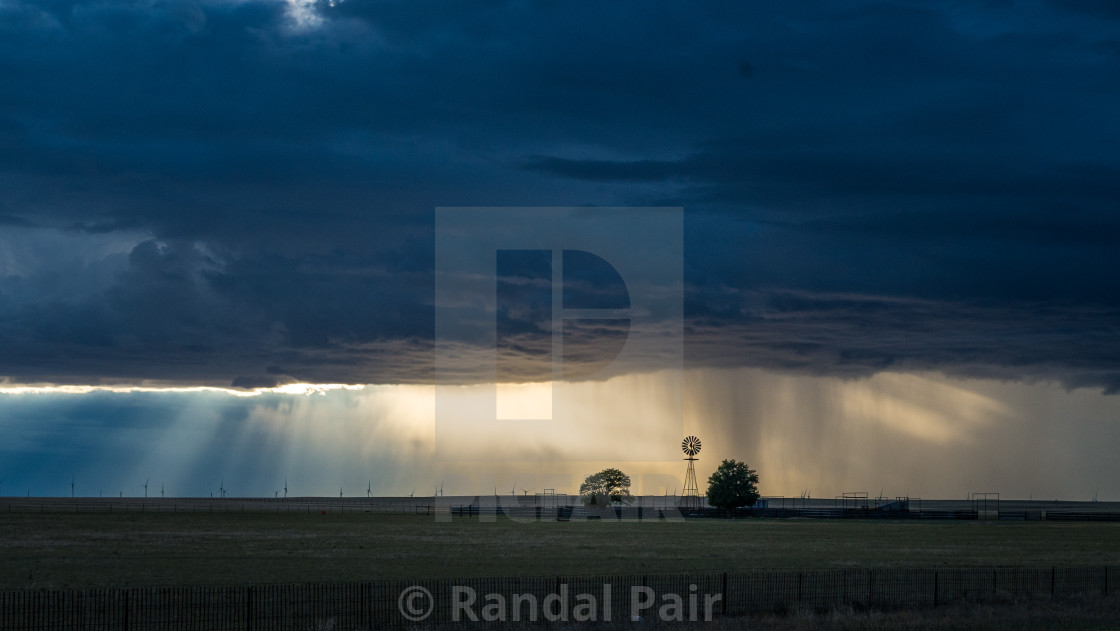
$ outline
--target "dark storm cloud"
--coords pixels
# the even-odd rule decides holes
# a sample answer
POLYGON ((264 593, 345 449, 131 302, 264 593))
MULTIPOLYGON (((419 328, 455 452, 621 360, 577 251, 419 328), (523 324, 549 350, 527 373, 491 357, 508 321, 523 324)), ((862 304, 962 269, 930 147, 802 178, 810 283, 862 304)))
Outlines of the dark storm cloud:
POLYGON ((22 218, 9 215, 0 214, 0 225, 15 226, 26 226, 30 225, 28 221, 22 218))
POLYGON ((1082 12, 1093 15, 1115 19, 1120 19, 1120 8, 1115 3, 1108 0, 1049 0, 1054 6, 1074 11, 1082 12))
POLYGON ((1117 388, 1120 238, 1120 126, 1115 115, 1120 61, 1115 5, 1084 0, 990 3, 816 3, 796 6, 607 4, 576 8, 562 3, 270 2, 6 2, 0 8, 0 375, 26 381, 162 380, 247 386, 288 381, 411 382, 431 379, 434 206, 681 204, 686 210, 686 312, 690 365, 737 363, 801 371, 862 375, 889 367, 1062 380, 1068 384, 1117 388))
POLYGON ((760 291, 741 296, 737 324, 727 325, 728 317, 695 318, 686 330, 689 355, 711 365, 737 366, 745 363, 811 374, 865 377, 882 370, 907 371, 943 370, 961 376, 1004 379, 1011 375, 1027 381, 1053 380, 1059 374, 1068 386, 1099 386, 1112 395, 1120 392, 1120 372, 1114 359, 1116 331, 1100 324, 1120 318, 1120 307, 1094 308, 1038 303, 990 302, 986 304, 870 296, 774 291, 760 291))

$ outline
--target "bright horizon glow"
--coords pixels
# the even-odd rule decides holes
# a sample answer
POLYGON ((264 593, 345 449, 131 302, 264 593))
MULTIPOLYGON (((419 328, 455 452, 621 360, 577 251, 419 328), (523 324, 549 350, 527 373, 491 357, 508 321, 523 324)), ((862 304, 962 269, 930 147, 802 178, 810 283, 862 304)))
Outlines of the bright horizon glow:
MULTIPOLYGON (((451 459, 436 453, 435 385, 296 384, 245 391, 219 387, 24 385, 0 383, 0 397, 12 406, 0 426, 5 430, 5 489, 22 487, 44 496, 64 492, 56 471, 73 469, 92 488, 123 488, 152 476, 179 494, 198 494, 215 488, 224 474, 244 496, 271 496, 286 477, 300 495, 331 495, 372 484, 380 496, 424 493, 443 482, 448 495, 476 494, 509 487, 575 489, 583 476, 607 466, 619 466, 637 480, 649 475, 669 476, 639 487, 654 495, 673 490, 682 475, 678 436, 696 434, 705 440, 697 473, 702 480, 726 457, 745 461, 760 472, 762 495, 830 497, 846 491, 952 498, 980 489, 1000 491, 1008 497, 1117 498, 1114 446, 1120 438, 1120 398, 1090 387, 1069 391, 1060 384, 955 378, 936 373, 886 372, 863 378, 810 377, 752 369, 686 369, 683 416, 668 459, 622 457, 638 447, 652 451, 667 440, 655 431, 667 412, 661 397, 670 380, 660 374, 632 374, 602 382, 552 383, 575 420, 553 427, 546 422, 513 423, 516 430, 492 438, 483 426, 452 437, 451 459), (622 418, 624 413, 645 420, 638 424, 593 421, 622 418)), ((451 407, 466 409, 493 403, 495 383, 448 387, 451 407)), ((542 382, 514 388, 528 395, 548 390, 542 382)))
POLYGON ((496 418, 500 420, 550 420, 553 416, 553 382, 512 383, 501 383, 495 384, 497 390, 496 413, 496 418))

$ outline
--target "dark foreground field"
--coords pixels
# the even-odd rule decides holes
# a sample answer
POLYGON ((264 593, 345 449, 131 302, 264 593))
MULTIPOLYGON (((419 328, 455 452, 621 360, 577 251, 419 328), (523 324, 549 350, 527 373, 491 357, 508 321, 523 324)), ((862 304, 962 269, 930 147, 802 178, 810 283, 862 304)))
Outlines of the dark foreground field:
POLYGON ((577 575, 744 570, 755 568, 880 568, 884 567, 1120 565, 1120 523, 1019 523, 822 520, 698 520, 686 522, 513 522, 501 517, 491 524, 464 517, 441 523, 427 516, 362 514, 249 513, 50 513, 0 514, 0 588, 133 586, 366 581, 385 579, 577 575))

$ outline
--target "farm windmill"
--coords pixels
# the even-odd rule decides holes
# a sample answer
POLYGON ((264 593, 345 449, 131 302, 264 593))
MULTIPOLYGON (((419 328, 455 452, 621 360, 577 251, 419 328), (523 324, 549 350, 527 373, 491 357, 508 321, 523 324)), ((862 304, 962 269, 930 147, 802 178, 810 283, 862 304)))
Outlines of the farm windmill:
POLYGON ((682 440, 682 450, 686 457, 687 464, 684 488, 680 502, 680 506, 684 508, 697 509, 701 506, 694 464, 698 460, 695 456, 701 451, 701 440, 695 436, 689 435, 682 440))

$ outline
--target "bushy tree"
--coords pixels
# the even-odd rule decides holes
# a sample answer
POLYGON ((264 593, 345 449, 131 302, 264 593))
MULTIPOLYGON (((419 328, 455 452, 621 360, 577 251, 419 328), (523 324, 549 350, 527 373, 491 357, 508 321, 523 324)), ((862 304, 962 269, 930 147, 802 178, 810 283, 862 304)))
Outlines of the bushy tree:
POLYGON ((725 459, 708 479, 707 500, 709 505, 726 509, 730 515, 731 510, 745 506, 753 506, 759 496, 757 485, 759 481, 759 477, 756 471, 749 468, 745 462, 725 459))
POLYGON ((630 477, 617 468, 608 468, 586 477, 579 490, 580 495, 585 505, 596 504, 602 501, 629 503, 635 501, 629 490, 631 481, 630 477))

